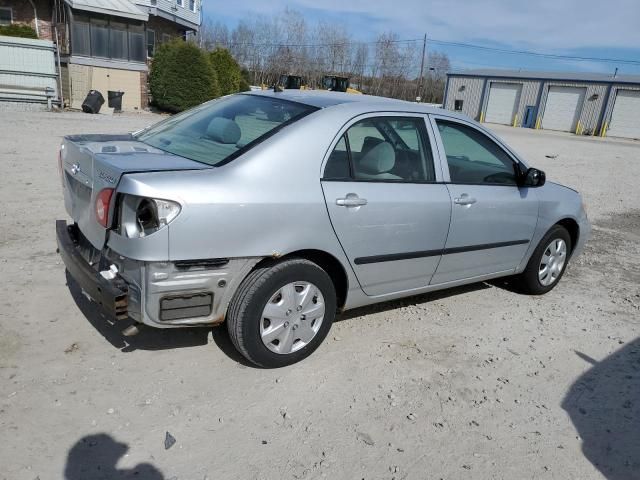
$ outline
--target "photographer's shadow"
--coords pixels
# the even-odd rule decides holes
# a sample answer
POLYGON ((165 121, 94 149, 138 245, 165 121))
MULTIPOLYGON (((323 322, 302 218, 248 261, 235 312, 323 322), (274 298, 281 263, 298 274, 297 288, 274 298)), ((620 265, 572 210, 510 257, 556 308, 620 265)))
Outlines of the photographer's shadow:
POLYGON ((640 479, 640 337, 599 362, 580 352, 575 353, 594 366, 578 378, 568 391, 562 404, 562 408, 567 411, 582 440, 582 450, 586 458, 609 480, 625 480, 640 479))
POLYGON ((141 463, 130 469, 118 469, 117 464, 129 449, 127 444, 115 441, 112 437, 103 433, 83 437, 69 451, 64 473, 65 480, 122 480, 127 479, 150 480, 164 480, 164 475, 154 466, 148 463, 141 463))

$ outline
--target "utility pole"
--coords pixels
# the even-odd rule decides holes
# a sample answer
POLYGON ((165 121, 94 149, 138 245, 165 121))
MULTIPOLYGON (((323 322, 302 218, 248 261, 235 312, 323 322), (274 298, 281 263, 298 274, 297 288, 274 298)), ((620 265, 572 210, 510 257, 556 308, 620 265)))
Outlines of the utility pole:
POLYGON ((423 80, 424 67, 426 51, 426 46, 427 36, 425 33, 423 41, 422 56, 421 61, 420 74, 416 90, 416 100, 417 102, 421 101, 420 93, 423 80))

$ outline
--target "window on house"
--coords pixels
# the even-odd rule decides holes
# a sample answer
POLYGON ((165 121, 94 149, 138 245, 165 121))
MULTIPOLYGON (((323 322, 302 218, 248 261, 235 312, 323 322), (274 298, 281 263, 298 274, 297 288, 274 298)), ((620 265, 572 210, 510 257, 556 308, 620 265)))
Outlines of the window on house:
POLYGON ((129 60, 143 62, 146 60, 147 54, 145 39, 145 35, 144 31, 135 31, 129 30, 129 60))
POLYGON ((171 36, 169 34, 163 33, 162 36, 162 43, 167 43, 167 42, 171 41, 171 36))
POLYGON ((105 20, 93 19, 92 17, 90 26, 91 50, 91 56, 109 58, 109 33, 108 22, 105 20))
POLYGON ((455 100, 454 105, 454 110, 457 111, 462 111, 463 109, 463 100, 455 100))
POLYGON ((80 55, 89 56, 91 55, 90 42, 90 27, 89 23, 79 22, 74 21, 72 31, 71 37, 73 52, 74 55, 80 55))
POLYGON ((155 49, 155 31, 150 29, 147 29, 147 35, 146 33, 147 43, 147 56, 149 57, 153 57, 155 49))
POLYGON ((127 25, 114 22, 111 22, 109 40, 109 54, 110 58, 127 60, 129 57, 127 31, 127 25))
POLYGON ((0 25, 2 26, 11 25, 12 23, 12 9, 7 7, 1 7, 0 10, 0 25))
POLYGON ((184 5, 184 0, 176 0, 176 4, 181 7, 185 6, 184 5))
POLYGON ((129 61, 142 62, 146 61, 147 45, 147 39, 144 28, 144 23, 132 21, 123 22, 104 16, 93 16, 74 12, 72 19, 71 32, 72 54, 76 55, 106 58, 129 61))
POLYGON ((189 0, 189 9, 193 12, 195 13, 196 11, 196 4, 195 0, 189 0))
POLYGON ((150 0, 150 4, 153 6, 157 5, 157 0, 150 0))

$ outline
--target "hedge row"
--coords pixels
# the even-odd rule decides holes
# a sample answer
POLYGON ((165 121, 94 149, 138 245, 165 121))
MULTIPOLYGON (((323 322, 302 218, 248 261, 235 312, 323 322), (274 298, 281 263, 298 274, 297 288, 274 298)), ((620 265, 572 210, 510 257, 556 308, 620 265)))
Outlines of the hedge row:
POLYGON ((0 26, 0 36, 6 36, 26 38, 37 39, 38 37, 34 29, 28 25, 18 24, 13 24, 5 26, 0 26))
POLYGON ((219 48, 211 52, 206 52, 193 43, 177 39, 161 45, 157 48, 152 62, 149 83, 154 105, 161 109, 176 112, 182 111, 223 95, 249 90, 249 86, 241 68, 226 49, 219 48))

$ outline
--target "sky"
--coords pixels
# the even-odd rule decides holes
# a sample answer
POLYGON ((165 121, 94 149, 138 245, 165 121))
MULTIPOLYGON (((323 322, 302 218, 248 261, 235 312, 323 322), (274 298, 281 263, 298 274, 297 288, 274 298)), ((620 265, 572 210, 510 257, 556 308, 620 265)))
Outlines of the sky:
POLYGON ((452 69, 501 68, 546 71, 585 71, 612 74, 617 66, 619 74, 640 74, 640 0, 405 0, 382 1, 368 0, 203 0, 204 17, 221 22, 232 28, 242 19, 258 15, 276 15, 289 8, 300 12, 310 24, 321 20, 340 23, 347 26, 356 40, 373 41, 379 33, 394 31, 403 39, 421 38, 425 33, 430 39, 448 42, 467 43, 510 50, 523 50, 560 55, 617 59, 638 62, 634 65, 615 62, 561 60, 443 45, 428 41, 427 49, 447 53, 451 60, 452 69))

